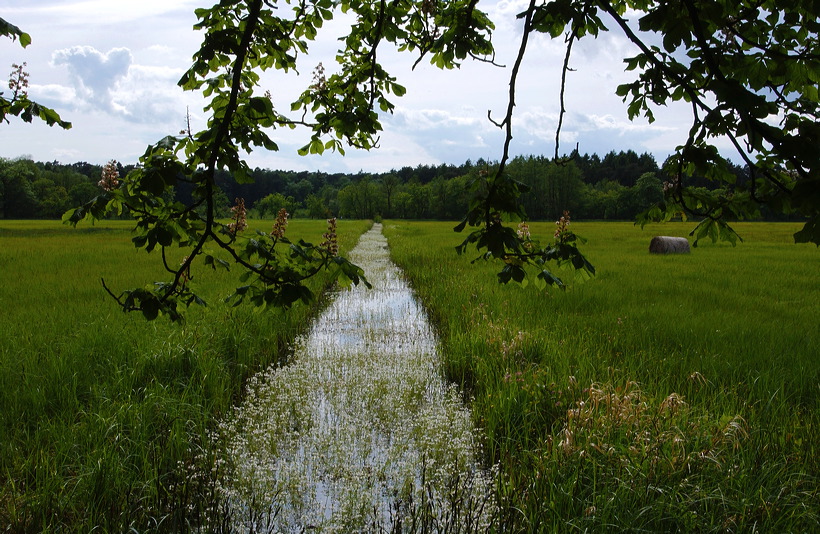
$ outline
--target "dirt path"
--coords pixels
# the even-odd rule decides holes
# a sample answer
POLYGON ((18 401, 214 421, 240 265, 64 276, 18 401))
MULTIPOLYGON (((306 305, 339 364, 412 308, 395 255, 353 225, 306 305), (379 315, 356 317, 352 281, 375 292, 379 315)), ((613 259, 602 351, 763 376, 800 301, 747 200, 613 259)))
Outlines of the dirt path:
POLYGON ((445 384, 441 378, 435 337, 424 313, 390 257, 378 223, 360 239, 350 258, 364 269, 374 289, 356 288, 340 291, 297 348, 293 364, 261 374, 253 382, 247 399, 223 429, 235 475, 231 485, 222 489, 232 509, 235 529, 286 532, 414 531, 448 529, 453 532, 485 531, 495 512, 490 477, 476 466, 476 442, 470 416, 454 388, 445 384))

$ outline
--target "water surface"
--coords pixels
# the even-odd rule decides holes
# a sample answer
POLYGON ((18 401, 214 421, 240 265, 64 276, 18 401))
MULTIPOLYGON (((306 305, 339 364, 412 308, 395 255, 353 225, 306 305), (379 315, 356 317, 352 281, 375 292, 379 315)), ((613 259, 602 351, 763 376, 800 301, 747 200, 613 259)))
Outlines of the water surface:
POLYGON ((297 346, 292 365, 274 368, 252 379, 249 393, 233 418, 222 426, 233 477, 221 490, 231 507, 235 529, 248 531, 301 532, 399 531, 446 530, 453 532, 485 531, 495 514, 491 477, 477 465, 478 446, 468 409, 462 403, 456 389, 442 380, 436 339, 425 314, 398 269, 389 259, 387 242, 378 223, 362 237, 349 258, 364 269, 373 288, 354 287, 340 291, 297 346))

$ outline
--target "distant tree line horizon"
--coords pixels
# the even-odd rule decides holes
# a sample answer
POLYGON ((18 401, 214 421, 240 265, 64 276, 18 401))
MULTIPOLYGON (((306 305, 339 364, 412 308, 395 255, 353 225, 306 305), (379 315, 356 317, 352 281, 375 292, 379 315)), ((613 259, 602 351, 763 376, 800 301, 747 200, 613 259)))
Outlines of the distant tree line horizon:
MULTIPOLYGON (((458 165, 451 164, 406 166, 383 173, 359 172, 354 173, 253 169, 253 184, 237 184, 227 172, 219 174, 216 181, 222 193, 217 195, 219 215, 227 218, 236 199, 243 198, 252 218, 273 218, 282 207, 293 217, 317 219, 335 217, 357 219, 385 218, 431 220, 460 220, 466 212, 471 193, 470 185, 478 173, 493 171, 497 163, 481 159, 458 165)), ((608 153, 602 157, 574 152, 566 163, 556 163, 544 155, 517 156, 506 165, 508 174, 531 189, 520 197, 529 220, 557 220, 566 209, 575 220, 633 220, 637 214, 663 199, 664 173, 651 154, 628 150, 608 153)), ((58 219, 67 210, 90 200, 100 193, 99 182, 103 166, 87 163, 37 162, 24 157, 12 159, 0 158, 0 219, 58 219)), ((183 184, 174 192, 179 200, 190 202, 192 190, 183 184)), ((705 178, 695 177, 691 182, 699 187, 714 190, 716 184, 705 178)), ((774 214, 763 209, 760 220, 789 220, 788 216, 774 214)), ((733 170, 739 184, 749 178, 746 169, 737 165, 733 170)), ((135 166, 118 163, 119 175, 124 176, 135 166)))

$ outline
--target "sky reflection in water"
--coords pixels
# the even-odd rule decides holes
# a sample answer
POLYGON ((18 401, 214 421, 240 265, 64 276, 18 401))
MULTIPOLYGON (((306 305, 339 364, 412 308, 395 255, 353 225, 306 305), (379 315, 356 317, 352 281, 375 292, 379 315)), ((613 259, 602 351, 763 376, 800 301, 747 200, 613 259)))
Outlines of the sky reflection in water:
POLYGON ((441 380, 435 336, 424 313, 389 255, 380 224, 375 224, 351 253, 351 260, 365 269, 373 290, 357 287, 340 291, 296 348, 293 364, 269 371, 252 379, 247 398, 221 430, 234 476, 232 482, 221 489, 231 507, 236 530, 304 531, 327 532, 417 530, 448 526, 452 532, 485 531, 495 514, 491 475, 477 465, 478 445, 468 410, 461 402, 457 389, 441 380))

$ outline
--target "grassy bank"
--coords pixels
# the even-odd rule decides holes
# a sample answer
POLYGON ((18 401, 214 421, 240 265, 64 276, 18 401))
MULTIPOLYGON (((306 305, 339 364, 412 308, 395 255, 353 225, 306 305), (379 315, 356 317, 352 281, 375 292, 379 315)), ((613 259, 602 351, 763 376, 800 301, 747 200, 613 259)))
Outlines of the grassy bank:
MULTIPOLYGON (((254 313, 249 307, 229 308, 220 301, 236 287, 236 275, 196 269, 194 280, 210 307, 192 310, 186 325, 175 326, 162 319, 148 324, 139 314, 123 314, 99 285, 102 276, 110 287, 120 290, 140 286, 162 277, 159 255, 136 251, 130 242, 130 224, 115 222, 71 229, 56 222, 0 221, 0 267, 5 277, 0 289, 0 310, 3 326, 0 330, 0 524, 6 532, 68 531, 73 532, 182 531, 208 510, 208 481, 187 477, 186 465, 208 465, 207 435, 217 419, 235 404, 249 375, 286 357, 288 342, 305 327, 316 306, 297 306, 286 312, 254 313)), ((287 235, 318 243, 325 228, 324 221, 291 221, 287 235)), ((369 223, 339 222, 340 248, 350 250, 369 223)), ((313 290, 321 292, 324 282, 317 279, 313 290)), ((268 230, 270 222, 256 222, 261 229, 268 230)))
MULTIPOLYGON (((583 250, 599 271, 597 278, 559 293, 496 284, 495 275, 501 266, 457 256, 452 248, 464 238, 451 232, 452 224, 391 222, 385 225, 394 260, 405 270, 441 333, 447 374, 473 398, 473 414, 486 435, 488 462, 500 463, 499 497, 504 507, 504 530, 518 532, 619 531, 806 532, 820 529, 819 453, 815 436, 820 428, 820 359, 820 287, 817 276, 820 256, 816 247, 791 243, 798 225, 758 223, 736 225, 746 242, 733 249, 730 245, 704 243, 689 255, 659 256, 647 254, 652 235, 686 235, 692 224, 669 224, 641 229, 627 223, 574 223, 573 230, 590 240, 583 250)), ((531 231, 547 239, 554 229, 551 223, 532 224, 531 231)))

